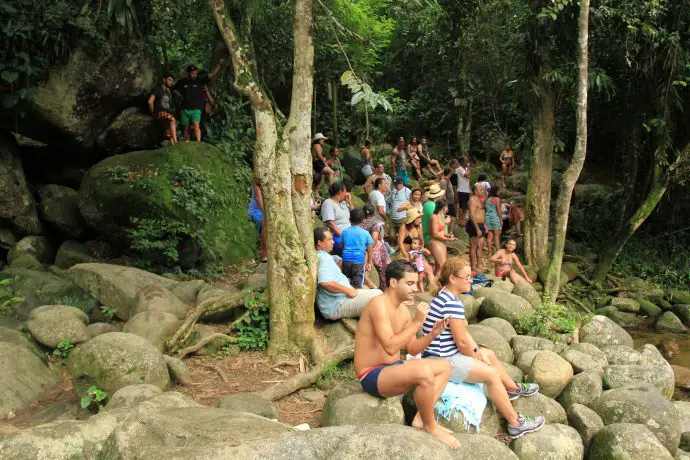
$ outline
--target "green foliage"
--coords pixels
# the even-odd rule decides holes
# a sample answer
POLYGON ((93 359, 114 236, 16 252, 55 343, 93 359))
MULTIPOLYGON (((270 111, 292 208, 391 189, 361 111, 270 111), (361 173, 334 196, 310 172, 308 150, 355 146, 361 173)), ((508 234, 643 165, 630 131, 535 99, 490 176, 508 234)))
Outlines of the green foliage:
POLYGON ((353 72, 349 70, 343 73, 340 78, 341 84, 347 87, 352 94, 351 105, 355 106, 362 104, 373 110, 380 106, 385 110, 388 111, 393 108, 382 93, 378 93, 373 91, 370 85, 363 81, 353 72))
POLYGON ((110 167, 105 169, 105 173, 109 176, 112 181, 116 183, 125 183, 130 181, 135 178, 130 170, 124 166, 118 165, 119 166, 110 167))
POLYGON ((107 400, 108 396, 107 392, 94 385, 94 386, 89 387, 85 395, 81 397, 80 404, 82 409, 97 408, 98 412, 102 411, 107 400))
POLYGON ((104 306, 101 306, 100 310, 103 315, 110 321, 111 321, 115 318, 117 313, 117 309, 104 306))
POLYGON ((339 364, 329 364, 324 370, 317 380, 316 385, 319 389, 325 390, 331 388, 337 384, 343 382, 355 380, 356 378, 351 364, 341 363, 339 364))
POLYGON ((192 235, 193 231, 189 224, 175 220, 159 218, 145 218, 131 217, 132 228, 126 230, 128 235, 132 249, 136 251, 138 256, 137 263, 144 267, 152 267, 157 265, 168 266, 174 266, 179 260, 179 250, 181 243, 192 235))
POLYGON ((75 345, 71 343, 68 339, 63 339, 52 352, 52 356, 63 360, 67 358, 69 354, 75 346, 75 345))
POLYGON ((14 308, 19 305, 25 300, 13 287, 13 278, 0 279, 0 316, 9 316, 11 317, 16 316, 14 308))
POLYGON ((545 338, 555 341, 563 340, 564 335, 571 335, 582 321, 585 318, 578 312, 560 304, 549 302, 545 302, 542 306, 534 308, 532 313, 519 314, 515 326, 516 330, 519 334, 545 338))
POLYGON ((687 241, 687 233, 680 232, 665 237, 653 236, 646 234, 634 235, 617 258, 613 268, 614 273, 624 276, 630 275, 642 278, 662 288, 671 288, 686 289, 690 280, 690 258, 688 258, 687 241))
POLYGON ((248 311, 239 322, 235 323, 231 330, 237 338, 239 347, 244 350, 262 350, 266 349, 269 339, 269 305, 264 294, 249 292, 245 301, 245 306, 248 311))
POLYGON ((83 311, 87 314, 90 314, 98 303, 97 299, 91 298, 84 298, 73 296, 63 296, 55 299, 55 304, 72 306, 78 308, 83 311))

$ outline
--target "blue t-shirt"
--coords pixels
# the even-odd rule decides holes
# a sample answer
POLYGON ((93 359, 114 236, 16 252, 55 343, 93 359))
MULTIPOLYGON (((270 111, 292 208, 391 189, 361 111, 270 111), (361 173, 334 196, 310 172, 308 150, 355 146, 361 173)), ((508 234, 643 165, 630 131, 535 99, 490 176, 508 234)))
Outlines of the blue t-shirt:
MULTIPOLYGON (((317 284, 325 282, 335 282, 343 286, 351 288, 348 278, 344 275, 338 266, 333 256, 325 252, 318 250, 317 255, 318 259, 317 284)), ((334 293, 330 292, 324 288, 318 286, 316 298, 316 302, 319 309, 326 318, 330 317, 334 315, 343 302, 347 299, 347 295, 343 293, 334 293)))
MULTIPOLYGON (((465 320, 464 306, 460 300, 450 292, 445 290, 441 290, 430 304, 430 308, 422 327, 425 335, 429 334, 436 322, 448 316, 454 319, 465 320)), ((431 342, 423 352, 423 357, 433 356, 434 357, 448 357, 454 355, 459 352, 453 338, 450 328, 448 327, 437 337, 431 342)))
POLYGON ((343 262, 356 263, 365 263, 366 258, 367 246, 373 244, 373 239, 369 232, 358 226, 351 226, 341 233, 341 241, 344 246, 342 254, 342 258, 343 262))

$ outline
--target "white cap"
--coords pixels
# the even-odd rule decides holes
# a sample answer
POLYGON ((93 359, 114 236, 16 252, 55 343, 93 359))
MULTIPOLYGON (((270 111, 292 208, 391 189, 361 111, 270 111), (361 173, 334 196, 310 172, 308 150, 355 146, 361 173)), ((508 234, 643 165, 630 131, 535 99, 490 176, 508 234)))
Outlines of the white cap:
POLYGON ((322 139, 327 140, 328 138, 321 133, 318 133, 314 136, 313 141, 320 140, 322 139))

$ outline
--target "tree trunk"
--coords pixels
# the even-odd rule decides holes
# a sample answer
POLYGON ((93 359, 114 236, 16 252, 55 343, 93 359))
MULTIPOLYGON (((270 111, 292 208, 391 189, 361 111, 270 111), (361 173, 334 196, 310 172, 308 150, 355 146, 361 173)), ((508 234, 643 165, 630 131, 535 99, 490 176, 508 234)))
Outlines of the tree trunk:
POLYGON ((633 214, 618 231, 613 236, 599 257, 599 261, 593 272, 592 281, 602 282, 610 270, 621 251, 635 232, 657 206, 667 189, 668 185, 668 175, 664 167, 656 160, 653 172, 652 183, 644 199, 633 214))
POLYGON ((524 249, 527 263, 534 268, 540 268, 547 260, 547 253, 551 191, 552 156, 553 150, 553 134, 555 119, 553 94, 548 84, 542 83, 540 89, 541 95, 534 125, 534 144, 530 167, 530 180, 528 185, 525 214, 524 249))
POLYGON ((366 103, 364 103, 365 119, 365 139, 369 140, 370 138, 370 124, 369 120, 368 107, 366 103))
POLYGON ((337 114, 338 106, 338 83, 336 78, 331 82, 332 88, 332 128, 333 132, 332 133, 335 145, 339 146, 338 121, 338 112, 337 114))
POLYGON ((290 113, 285 127, 281 129, 272 104, 259 84, 256 72, 257 67, 251 39, 251 23, 249 17, 242 17, 239 31, 226 9, 223 0, 209 0, 217 24, 232 58, 235 77, 234 87, 249 98, 254 115, 257 135, 254 154, 254 176, 262 191, 265 210, 265 227, 267 232, 268 288, 270 307, 270 335, 269 352, 276 353, 293 347, 306 348, 313 339, 316 258, 312 235, 310 201, 312 170, 309 155, 311 124, 313 77, 313 47, 311 33, 313 10, 312 0, 295 0, 293 25, 295 36, 293 83, 290 113))
POLYGON ((469 156, 470 152, 472 117, 472 100, 470 100, 461 106, 457 134, 459 152, 461 156, 469 156))
POLYGON ((578 86, 576 122, 576 145, 571 162, 562 178, 556 203, 555 221, 553 227, 553 240, 550 260, 544 285, 543 296, 544 300, 555 302, 558 296, 561 267, 567 231, 567 227, 572 193, 583 167, 585 161, 587 149, 588 66, 588 34, 589 0, 580 0, 580 9, 578 29, 578 46, 579 50, 578 73, 578 86))

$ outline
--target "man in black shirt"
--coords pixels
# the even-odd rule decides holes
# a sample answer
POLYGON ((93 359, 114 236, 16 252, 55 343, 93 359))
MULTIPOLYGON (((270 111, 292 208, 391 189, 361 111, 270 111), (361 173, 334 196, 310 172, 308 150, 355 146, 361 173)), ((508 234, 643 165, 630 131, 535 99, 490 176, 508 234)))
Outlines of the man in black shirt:
POLYGON ((170 88, 173 86, 173 77, 169 74, 165 74, 162 79, 162 83, 154 86, 151 91, 148 101, 149 110, 154 117, 161 123, 165 130, 166 137, 169 138, 172 145, 177 144, 176 120, 173 114, 174 110, 170 88))
POLYGON ((217 65, 209 74, 208 77, 199 77, 197 67, 191 64, 187 69, 187 78, 180 80, 175 84, 174 91, 182 100, 181 120, 184 130, 184 137, 186 141, 189 140, 189 124, 193 126, 196 141, 201 141, 201 131, 200 127, 201 117, 205 104, 204 88, 218 71, 221 65, 217 65))

